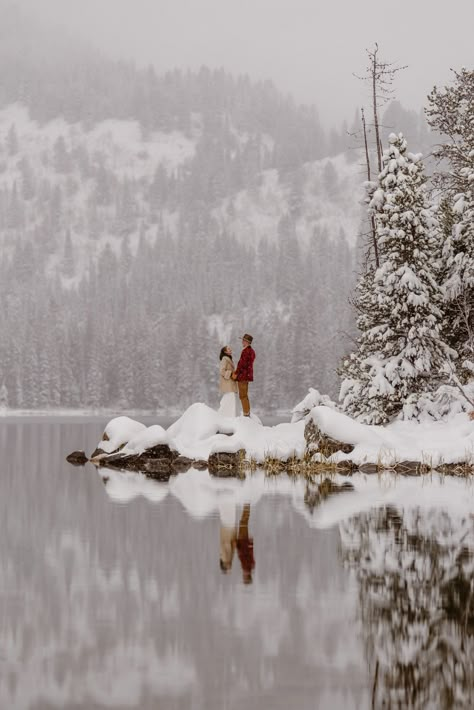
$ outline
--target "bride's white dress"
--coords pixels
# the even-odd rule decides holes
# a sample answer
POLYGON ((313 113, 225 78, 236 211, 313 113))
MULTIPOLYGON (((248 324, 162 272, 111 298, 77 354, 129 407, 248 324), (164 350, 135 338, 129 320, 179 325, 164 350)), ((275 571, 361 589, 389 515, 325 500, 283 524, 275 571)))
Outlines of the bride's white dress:
POLYGON ((236 393, 232 392, 228 392, 223 395, 220 402, 220 406, 218 412, 220 415, 228 417, 238 417, 238 398, 236 393))

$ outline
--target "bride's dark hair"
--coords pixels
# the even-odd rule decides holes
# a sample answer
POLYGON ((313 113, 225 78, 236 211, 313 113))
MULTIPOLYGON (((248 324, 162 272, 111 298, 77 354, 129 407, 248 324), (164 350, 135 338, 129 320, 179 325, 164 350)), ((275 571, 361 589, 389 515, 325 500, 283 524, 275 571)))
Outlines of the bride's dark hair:
POLYGON ((223 357, 226 356, 230 358, 232 361, 232 357, 226 352, 226 350, 228 346, 227 345, 223 347, 222 348, 220 352, 219 359, 220 360, 222 360, 223 357))

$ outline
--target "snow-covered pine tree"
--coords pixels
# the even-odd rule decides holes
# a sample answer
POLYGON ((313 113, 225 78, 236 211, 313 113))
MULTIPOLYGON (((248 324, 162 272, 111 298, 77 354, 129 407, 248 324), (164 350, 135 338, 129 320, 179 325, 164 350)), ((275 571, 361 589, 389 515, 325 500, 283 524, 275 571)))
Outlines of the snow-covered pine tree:
POLYGON ((350 416, 358 418, 367 413, 364 406, 369 397, 370 378, 369 373, 370 369, 367 364, 367 359, 372 353, 371 343, 365 336, 377 323, 377 312, 374 306, 373 299, 374 295, 373 284, 375 269, 374 265, 367 265, 365 270, 361 275, 356 285, 353 304, 357 314, 356 321, 357 328, 360 334, 357 340, 357 348, 344 359, 339 368, 338 372, 342 379, 342 383, 339 397, 342 402, 343 411, 350 416))
POLYGON ((8 406, 8 390, 4 381, 3 381, 1 386, 0 387, 0 410, 2 409, 6 409, 8 406))
POLYGON ((436 251, 435 219, 428 206, 424 185, 426 181, 421 156, 408 153, 404 135, 390 134, 388 147, 383 156, 383 168, 369 206, 369 211, 374 217, 380 262, 379 268, 370 270, 358 284, 357 306, 360 310, 358 325, 361 332, 357 350, 342 364, 341 373, 344 377, 340 395, 345 411, 367 423, 378 424, 387 422, 397 414, 409 419, 419 415, 418 400, 436 389, 438 377, 449 349, 440 336, 442 316, 440 307, 442 296, 436 280, 436 268, 432 261, 436 251))
POLYGON ((441 205, 441 223, 444 240, 442 252, 442 266, 444 274, 443 287, 451 332, 450 341, 460 354, 458 374, 463 375, 463 363, 465 359, 474 360, 474 74, 474 70, 463 69, 459 72, 454 72, 454 84, 440 89, 435 87, 429 97, 429 106, 426 112, 429 124, 441 133, 443 142, 434 150, 441 167, 435 176, 437 184, 443 191, 444 199, 441 205))

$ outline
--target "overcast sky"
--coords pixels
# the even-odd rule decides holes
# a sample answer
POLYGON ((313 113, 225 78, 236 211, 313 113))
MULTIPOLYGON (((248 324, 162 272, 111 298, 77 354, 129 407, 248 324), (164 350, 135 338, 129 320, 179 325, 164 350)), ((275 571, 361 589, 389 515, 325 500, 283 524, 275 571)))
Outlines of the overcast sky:
POLYGON ((432 85, 446 83, 450 78, 449 68, 473 67, 474 0, 452 0, 448 3, 431 0, 398 0, 392 3, 382 0, 313 0, 14 0, 58 24, 71 27, 113 56, 133 58, 140 63, 153 63, 159 72, 176 67, 197 69, 203 64, 213 67, 223 67, 234 73, 247 73, 254 78, 271 78, 283 91, 292 93, 298 101, 316 104, 323 122, 351 120, 356 108, 367 103, 367 92, 353 76, 353 72, 362 73, 366 63, 365 49, 378 42, 384 59, 410 65, 398 75, 396 84, 397 96, 408 108, 420 109, 432 85))

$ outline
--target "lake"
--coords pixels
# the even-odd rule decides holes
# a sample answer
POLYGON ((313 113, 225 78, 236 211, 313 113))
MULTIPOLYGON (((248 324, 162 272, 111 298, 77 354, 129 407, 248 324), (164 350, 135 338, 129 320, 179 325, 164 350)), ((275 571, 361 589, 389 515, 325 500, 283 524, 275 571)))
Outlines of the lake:
POLYGON ((0 487, 1 524, 0 545, 0 707, 17 710, 127 708, 178 710, 392 708, 474 707, 474 490, 470 482, 428 479, 424 482, 370 478, 367 504, 350 491, 326 498, 316 484, 256 472, 245 481, 212 478, 207 471, 188 471, 162 483, 137 474, 68 465, 64 456, 78 448, 90 453, 100 439, 106 420, 0 419, 1 464, 0 487), (423 490, 430 499, 422 505, 423 490))

